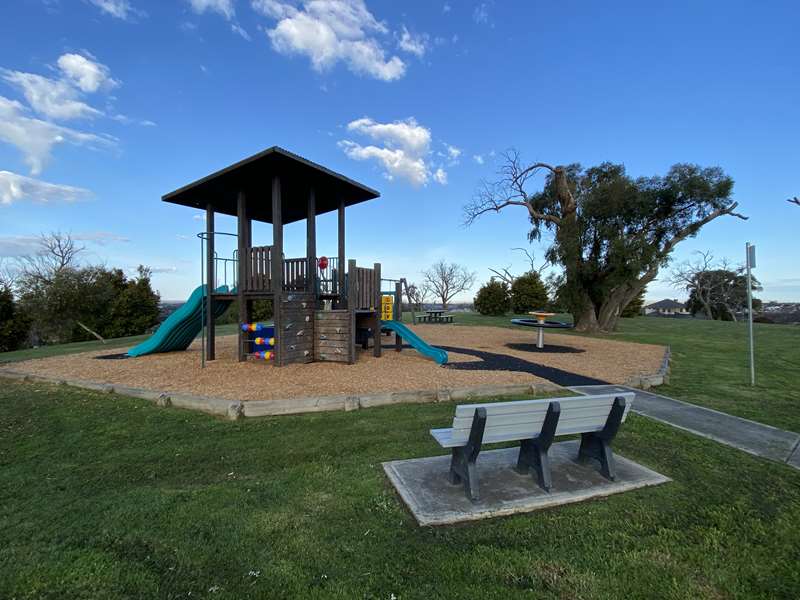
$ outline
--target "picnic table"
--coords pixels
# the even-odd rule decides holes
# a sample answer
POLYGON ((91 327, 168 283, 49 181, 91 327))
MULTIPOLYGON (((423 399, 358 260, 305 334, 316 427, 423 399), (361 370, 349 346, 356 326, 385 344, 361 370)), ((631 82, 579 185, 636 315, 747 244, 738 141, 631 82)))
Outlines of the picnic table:
POLYGON ((417 318, 420 322, 427 323, 453 323, 453 315, 445 314, 445 310, 432 309, 434 310, 426 310, 425 315, 421 315, 417 318))

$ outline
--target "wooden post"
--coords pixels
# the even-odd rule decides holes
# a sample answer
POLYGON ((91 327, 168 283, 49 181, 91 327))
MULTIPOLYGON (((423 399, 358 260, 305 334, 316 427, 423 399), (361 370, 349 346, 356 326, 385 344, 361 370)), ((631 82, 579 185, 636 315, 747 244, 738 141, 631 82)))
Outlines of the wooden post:
POLYGON ((313 294, 316 302, 316 277, 317 273, 316 240, 316 212, 315 191, 313 187, 309 190, 307 213, 307 269, 306 284, 307 292, 313 294))
POLYGON ((238 337, 239 341, 237 355, 240 363, 246 360, 249 349, 245 347, 245 341, 247 338, 247 333, 242 331, 241 324, 247 322, 248 314, 244 291, 248 277, 247 230, 247 222, 246 197, 244 193, 240 191, 237 198, 237 236, 238 258, 238 278, 237 295, 240 326, 238 330, 238 337))
MULTIPOLYGON (((402 280, 395 283, 395 303, 393 319, 396 321, 402 322, 402 280)), ((402 348, 402 337, 395 331, 395 351, 400 352, 402 348)))
POLYGON ((283 292, 283 231, 281 195, 281 182, 279 176, 274 176, 272 182, 272 190, 271 194, 272 208, 273 240, 271 255, 271 276, 273 295, 273 316, 275 332, 275 364, 279 366, 283 364, 283 353, 284 338, 282 330, 281 307, 283 292))
POLYGON ((374 356, 380 357, 382 352, 381 327, 381 301, 382 297, 381 290, 381 263, 374 263, 373 270, 374 289, 373 293, 374 313, 374 356))
POLYGON ((206 352, 206 360, 215 360, 215 333, 214 310, 215 270, 215 263, 214 212, 212 203, 208 203, 206 207, 206 247, 207 251, 206 262, 206 283, 207 287, 206 320, 206 326, 207 332, 206 341, 207 345, 206 352))
MULTIPOLYGON (((347 303, 349 299, 349 290, 345 292, 345 271, 344 267, 346 258, 345 255, 345 204, 343 199, 340 199, 338 209, 338 282, 340 307, 350 307, 347 303)), ((352 275, 355 276, 355 269, 353 266, 352 275)))
POLYGON ((347 271, 348 275, 347 280, 348 284, 347 289, 342 292, 345 296, 345 304, 353 311, 357 305, 357 282, 356 269, 357 267, 355 258, 348 261, 347 271))

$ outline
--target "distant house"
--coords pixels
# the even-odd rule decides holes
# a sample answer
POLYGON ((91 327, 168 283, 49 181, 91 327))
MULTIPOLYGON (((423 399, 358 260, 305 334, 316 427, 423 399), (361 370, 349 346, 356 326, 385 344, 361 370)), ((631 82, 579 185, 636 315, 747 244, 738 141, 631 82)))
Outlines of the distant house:
POLYGON ((691 316, 691 313, 686 309, 685 304, 673 299, 666 299, 644 306, 644 314, 650 316, 673 317, 682 317, 691 316))

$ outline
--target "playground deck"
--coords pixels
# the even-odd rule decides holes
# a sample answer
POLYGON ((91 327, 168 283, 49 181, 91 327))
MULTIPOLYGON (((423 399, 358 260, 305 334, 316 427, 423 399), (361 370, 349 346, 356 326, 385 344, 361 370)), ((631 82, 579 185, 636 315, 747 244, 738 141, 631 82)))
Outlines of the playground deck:
POLYGON ((537 351, 529 331, 490 327, 419 325, 412 329, 428 341, 449 351, 449 365, 443 368, 408 347, 398 354, 391 347, 393 336, 383 336, 383 358, 374 357, 372 351, 359 351, 356 363, 348 366, 322 362, 292 365, 280 368, 257 361, 237 362, 236 336, 219 337, 217 359, 200 368, 200 343, 196 340, 188 351, 158 354, 121 360, 101 360, 96 357, 110 352, 100 351, 26 361, 14 364, 15 370, 33 374, 241 400, 264 400, 406 390, 425 390, 495 384, 540 383, 548 379, 534 374, 541 372, 552 381, 552 373, 569 373, 612 383, 623 383, 634 376, 658 371, 665 349, 660 346, 555 334, 549 335, 546 352, 537 351))

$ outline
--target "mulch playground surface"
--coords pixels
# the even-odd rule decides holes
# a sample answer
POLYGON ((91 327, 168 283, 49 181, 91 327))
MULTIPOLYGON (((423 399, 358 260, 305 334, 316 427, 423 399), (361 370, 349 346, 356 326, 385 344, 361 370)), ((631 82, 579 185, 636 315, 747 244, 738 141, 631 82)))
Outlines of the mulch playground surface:
POLYGON ((545 333, 545 348, 540 350, 535 347, 535 332, 523 329, 435 324, 423 324, 412 327, 423 339, 448 351, 449 363, 443 368, 408 347, 398 353, 393 350, 392 337, 381 338, 385 348, 381 358, 372 357, 372 350, 360 352, 356 364, 315 363, 278 368, 258 361, 239 363, 236 359, 236 336, 218 337, 217 342, 217 359, 202 369, 200 343, 196 342, 186 351, 120 359, 119 352, 100 351, 15 362, 14 371, 70 379, 76 379, 170 392, 179 392, 237 400, 263 400, 321 396, 353 395, 406 390, 425 390, 486 385, 552 382, 564 386, 607 383, 620 384, 635 376, 654 373, 660 368, 665 347, 552 333, 545 333))

